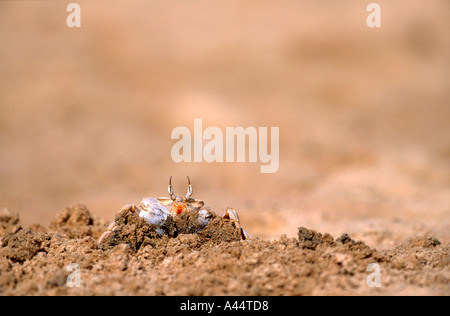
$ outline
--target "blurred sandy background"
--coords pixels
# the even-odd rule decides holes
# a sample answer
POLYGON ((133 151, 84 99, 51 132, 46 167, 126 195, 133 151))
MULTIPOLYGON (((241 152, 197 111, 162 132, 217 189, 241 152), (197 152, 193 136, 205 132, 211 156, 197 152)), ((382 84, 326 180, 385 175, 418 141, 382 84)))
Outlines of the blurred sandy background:
POLYGON ((0 207, 8 207, 20 213, 24 225, 38 223, 46 226, 62 208, 77 202, 84 203, 96 215, 111 221, 119 207, 147 196, 166 196, 168 178, 172 175, 175 193, 185 194, 187 174, 191 177, 195 197, 202 199, 216 211, 228 205, 238 210, 243 225, 252 236, 267 238, 296 235, 298 225, 337 235, 346 232, 377 247, 391 247, 412 236, 431 234, 443 242, 450 241, 450 19, 450 1, 380 1, 382 28, 370 29, 366 24, 368 1, 205 1, 80 1, 82 24, 80 30, 66 27, 67 1, 0 1, 0 207), (171 159, 171 130, 180 125, 193 130, 193 118, 202 118, 204 127, 249 126, 278 126, 280 130, 280 165, 277 174, 260 174, 261 163, 174 163, 171 159))

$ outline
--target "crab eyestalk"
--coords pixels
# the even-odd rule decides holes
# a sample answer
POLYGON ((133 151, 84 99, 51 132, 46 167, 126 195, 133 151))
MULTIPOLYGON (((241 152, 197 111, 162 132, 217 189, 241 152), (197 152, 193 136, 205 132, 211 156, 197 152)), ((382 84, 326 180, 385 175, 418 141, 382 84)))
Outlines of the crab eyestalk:
POLYGON ((188 182, 188 189, 187 193, 185 197, 187 200, 191 197, 193 193, 193 189, 191 185, 189 176, 187 176, 188 182))
POLYGON ((172 176, 170 176, 168 190, 169 195, 172 200, 175 200, 176 197, 173 191, 173 188, 171 182, 172 176))

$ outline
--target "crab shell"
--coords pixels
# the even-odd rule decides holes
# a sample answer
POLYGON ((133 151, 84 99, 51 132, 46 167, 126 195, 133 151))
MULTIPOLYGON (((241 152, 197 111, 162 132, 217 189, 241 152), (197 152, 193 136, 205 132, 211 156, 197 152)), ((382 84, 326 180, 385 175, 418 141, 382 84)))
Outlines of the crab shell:
POLYGON ((187 210, 191 211, 198 212, 198 221, 202 228, 208 224, 212 215, 208 208, 204 206, 203 201, 190 199, 192 200, 186 202, 176 199, 173 201, 166 198, 156 198, 148 197, 141 200, 140 207, 141 211, 139 212, 139 216, 145 219, 148 224, 156 227, 156 232, 159 236, 163 236, 165 234, 164 230, 160 228, 163 224, 171 216, 175 216, 187 210))

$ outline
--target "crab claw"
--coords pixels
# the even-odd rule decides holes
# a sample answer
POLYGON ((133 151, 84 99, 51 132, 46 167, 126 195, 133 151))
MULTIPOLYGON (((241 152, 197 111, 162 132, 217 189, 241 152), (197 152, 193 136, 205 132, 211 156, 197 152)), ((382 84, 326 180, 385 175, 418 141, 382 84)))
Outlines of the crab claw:
POLYGON ((144 218, 148 225, 152 225, 156 227, 156 232, 159 236, 163 236, 165 233, 163 229, 161 228, 170 215, 170 213, 165 206, 160 203, 157 199, 153 198, 145 198, 141 201, 140 205, 142 209, 138 216, 144 218))
POLYGON ((240 225, 240 221, 237 213, 234 209, 230 208, 228 208, 224 210, 218 215, 223 218, 231 220, 240 231, 240 233, 242 240, 245 240, 250 238, 248 234, 245 231, 240 225))

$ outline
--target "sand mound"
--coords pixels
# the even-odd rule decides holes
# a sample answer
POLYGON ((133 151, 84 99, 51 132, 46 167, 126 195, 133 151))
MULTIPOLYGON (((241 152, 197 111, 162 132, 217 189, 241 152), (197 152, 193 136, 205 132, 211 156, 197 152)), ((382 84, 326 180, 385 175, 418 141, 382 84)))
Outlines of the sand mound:
POLYGON ((323 294, 431 294, 450 295, 449 245, 442 245, 434 237, 417 237, 391 250, 377 250, 344 234, 338 238, 301 227, 298 230, 298 238, 288 238, 284 236, 272 241, 255 239, 240 241, 237 229, 228 221, 215 216, 202 232, 189 233, 189 216, 179 217, 176 224, 178 231, 171 236, 158 237, 142 220, 122 214, 115 218, 121 227, 104 245, 98 245, 96 241, 106 226, 104 221, 93 218, 84 205, 73 205, 60 212, 47 228, 35 225, 27 229, 21 227, 18 215, 8 210, 0 212, 0 294, 5 295, 181 295, 300 295, 323 294), (373 270, 367 268, 374 263, 380 266, 380 287, 371 287, 373 270), (78 273, 79 286, 70 287, 68 281, 76 280, 73 273, 78 273))

